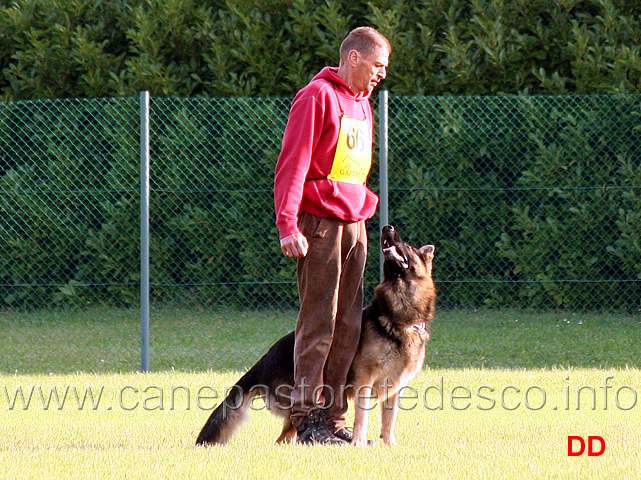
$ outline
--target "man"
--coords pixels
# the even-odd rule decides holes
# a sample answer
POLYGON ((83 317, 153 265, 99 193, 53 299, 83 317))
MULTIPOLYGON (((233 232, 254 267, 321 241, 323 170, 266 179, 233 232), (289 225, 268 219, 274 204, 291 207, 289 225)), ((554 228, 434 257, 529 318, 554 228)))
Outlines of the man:
POLYGON ((295 97, 292 104, 275 173, 274 195, 277 225, 279 229, 281 249, 286 256, 298 259, 298 282, 300 306, 295 335, 295 384, 292 393, 292 421, 301 443, 345 444, 351 439, 351 433, 345 429, 346 398, 344 393, 347 374, 357 349, 360 333, 363 297, 363 275, 367 252, 366 220, 374 216, 379 198, 364 185, 371 165, 373 137, 373 114, 369 100, 373 90, 386 76, 391 47, 389 41, 372 27, 359 27, 350 32, 340 47, 340 63, 338 67, 325 67, 295 97))

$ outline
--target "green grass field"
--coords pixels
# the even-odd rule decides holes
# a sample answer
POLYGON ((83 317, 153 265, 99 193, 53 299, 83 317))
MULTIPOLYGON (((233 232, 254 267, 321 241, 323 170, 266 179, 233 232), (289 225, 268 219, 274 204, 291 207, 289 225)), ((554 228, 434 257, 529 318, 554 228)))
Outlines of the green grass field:
MULTIPOLYGON (((632 478, 641 466, 641 334, 639 316, 516 312, 439 312, 433 326, 426 367, 404 393, 396 432, 399 445, 390 449, 378 444, 370 448, 274 446, 282 423, 255 403, 250 422, 224 447, 194 448, 196 434, 226 389, 278 338, 294 326, 294 313, 154 311, 151 324, 151 373, 137 373, 140 363, 139 320, 134 311, 95 310, 81 313, 0 313, 3 344, 0 354, 0 478, 319 478, 405 478, 429 476, 440 478, 604 478, 632 478), (568 435, 602 436, 607 446, 602 456, 567 457, 568 435)), ((377 439, 380 423, 377 412, 371 414, 370 439, 377 439)))

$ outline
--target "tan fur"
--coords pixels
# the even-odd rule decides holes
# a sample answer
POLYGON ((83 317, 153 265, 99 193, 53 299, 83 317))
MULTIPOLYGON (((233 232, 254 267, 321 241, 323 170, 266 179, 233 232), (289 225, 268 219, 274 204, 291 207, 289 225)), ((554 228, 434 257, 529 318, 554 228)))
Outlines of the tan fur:
POLYGON ((390 282, 385 281, 376 288, 376 298, 380 298, 389 311, 376 319, 379 324, 387 328, 399 342, 387 340, 379 334, 375 323, 364 320, 360 344, 350 372, 350 378, 354 393, 355 417, 353 444, 361 446, 367 445, 368 415, 371 408, 371 402, 375 401, 381 407, 382 423, 381 437, 386 445, 396 445, 394 429, 398 413, 398 394, 416 375, 423 368, 426 342, 429 338, 429 324, 434 318, 436 292, 431 276, 433 252, 433 246, 427 246, 420 250, 410 249, 407 253, 411 270, 408 274, 409 281, 390 282))

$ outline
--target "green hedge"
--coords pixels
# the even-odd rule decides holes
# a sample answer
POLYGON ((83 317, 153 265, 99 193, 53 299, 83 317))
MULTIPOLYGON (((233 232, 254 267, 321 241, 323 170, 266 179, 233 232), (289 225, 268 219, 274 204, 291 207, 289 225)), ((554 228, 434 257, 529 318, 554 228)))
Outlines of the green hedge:
POLYGON ((556 307, 599 309, 638 309, 641 290, 641 166, 638 160, 641 150, 638 138, 641 104, 638 96, 565 96, 517 97, 391 97, 390 102, 391 153, 390 188, 390 218, 416 243, 434 242, 437 246, 435 273, 443 303, 452 306, 509 306, 543 308, 556 307))
POLYGON ((373 25, 391 39, 393 51, 387 88, 396 95, 484 94, 639 93, 641 88, 640 52, 641 36, 641 4, 627 0, 595 0, 552 2, 545 0, 385 0, 338 2, 295 0, 246 0, 199 2, 192 0, 31 0, 27 2, 0 2, 0 90, 5 99, 130 96, 147 89, 155 96, 291 96, 325 64, 336 64, 338 48, 347 31, 360 24, 373 25))
MULTIPOLYGON (((641 4, 625 0, 547 1, 395 0, 362 2, 256 1, 120 0, 34 0, 27 2, 0 2, 0 89, 5 100, 93 97, 112 98, 92 101, 14 102, 0 104, 0 228, 0 283, 3 302, 10 306, 103 301, 131 304, 138 296, 138 91, 151 90, 156 112, 152 150, 157 162, 152 173, 152 270, 157 298, 184 295, 203 303, 268 304, 277 297, 285 305, 294 304, 293 265, 278 253, 271 203, 271 182, 290 97, 324 65, 336 63, 339 43, 352 26, 374 25, 391 39, 393 46, 389 77, 383 85, 391 92, 391 219, 415 243, 436 242, 439 289, 445 305, 494 305, 639 308, 641 205, 637 143, 639 110, 636 97, 599 97, 592 104, 582 96, 558 97, 492 96, 515 94, 641 93, 641 4)), ((373 260, 367 273, 368 285, 375 284, 378 270, 373 260)), ((378 236, 372 221, 371 237, 378 236)))

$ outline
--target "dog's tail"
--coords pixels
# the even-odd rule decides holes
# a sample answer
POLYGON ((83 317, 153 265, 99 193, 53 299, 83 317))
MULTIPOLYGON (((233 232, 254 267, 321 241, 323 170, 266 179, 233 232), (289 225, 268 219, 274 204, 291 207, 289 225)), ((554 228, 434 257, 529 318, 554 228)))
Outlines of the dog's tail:
MULTIPOLYGON (((265 396, 267 402, 274 400, 274 391, 279 392, 281 386, 293 385, 294 370, 293 361, 293 353, 295 340, 294 332, 290 332, 273 345, 265 355, 251 368, 245 373, 229 391, 225 399, 212 413, 200 433, 196 441, 196 445, 217 444, 223 444, 228 441, 243 421, 248 417, 248 413, 252 400, 257 396, 265 396)), ((291 438, 291 423, 287 423, 279 440, 291 438)), ((289 410, 286 406, 271 411, 285 417, 289 421, 289 410)))
POLYGON ((222 403, 214 410, 201 430, 195 445, 220 444, 225 444, 231 437, 237 429, 248 417, 248 411, 251 400, 258 395, 264 395, 263 389, 256 388, 256 366, 255 366, 239 379, 236 384, 229 389, 228 394, 222 403))

